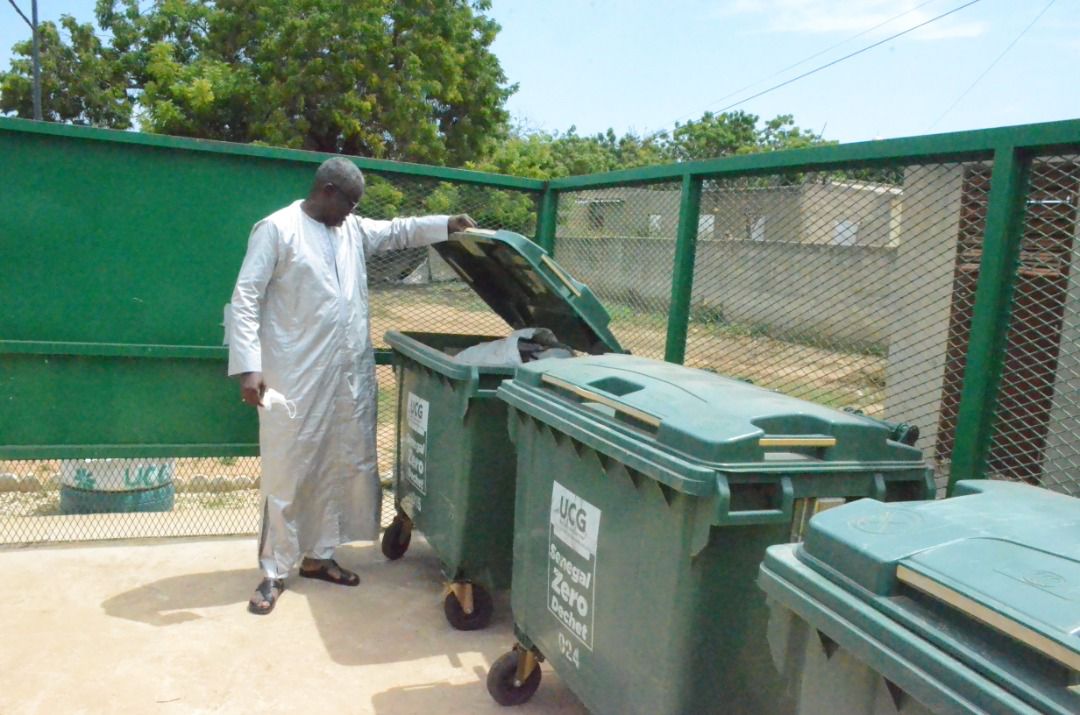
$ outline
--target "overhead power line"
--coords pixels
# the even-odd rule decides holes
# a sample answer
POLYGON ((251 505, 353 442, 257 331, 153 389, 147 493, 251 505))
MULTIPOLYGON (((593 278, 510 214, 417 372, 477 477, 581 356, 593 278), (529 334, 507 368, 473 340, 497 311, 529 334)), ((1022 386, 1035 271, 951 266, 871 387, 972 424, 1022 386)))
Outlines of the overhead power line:
MULTIPOLYGON (((758 93, 720 109, 720 113, 775 90, 850 58, 874 48, 891 40, 930 24, 981 1, 982 0, 972 0, 965 4, 943 13, 919 24, 904 30, 835 60, 815 68, 798 76, 768 88, 758 93)), ((927 0, 909 11, 901 13, 856 34, 819 52, 809 56, 763 79, 750 84, 711 103, 715 104, 761 82, 807 62, 812 59, 885 25, 928 4, 935 0, 927 0)), ((649 141, 665 133, 667 129, 660 129, 644 137, 642 141, 649 141)))
POLYGON ((943 113, 928 126, 927 131, 931 130, 961 102, 974 88, 1040 19, 1050 8, 1054 4, 1056 0, 1050 0, 1036 16, 986 68, 961 94, 943 113))
POLYGON ((795 77, 772 86, 760 92, 726 106, 718 111, 721 113, 783 87, 868 51, 883 44, 935 22, 977 3, 982 0, 972 0, 951 10, 947 11, 919 24, 889 36, 885 38, 830 62, 803 73, 795 77))
POLYGON ((33 23, 27 17, 15 2, 14 0, 8 0, 11 5, 28 26, 33 27, 33 23))
POLYGON ((926 0, 920 4, 903 12, 891 17, 828 47, 812 54, 769 75, 748 84, 725 95, 709 103, 706 108, 719 103, 739 94, 768 80, 781 75, 814 59, 897 20, 930 4, 940 0, 926 0))

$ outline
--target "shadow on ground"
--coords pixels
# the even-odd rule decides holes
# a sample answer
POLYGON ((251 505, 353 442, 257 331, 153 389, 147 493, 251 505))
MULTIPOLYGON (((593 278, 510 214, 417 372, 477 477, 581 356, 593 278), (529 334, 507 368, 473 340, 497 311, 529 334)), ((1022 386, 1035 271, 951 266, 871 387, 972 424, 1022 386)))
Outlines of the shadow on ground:
MULTIPOLYGON (((355 666, 400 662, 435 656, 446 657, 453 666, 461 667, 459 653, 479 653, 489 663, 514 645, 508 593, 495 594, 495 615, 489 628, 480 632, 457 632, 447 623, 443 614, 443 582, 437 559, 427 545, 420 541, 401 561, 387 562, 377 544, 346 545, 338 549, 337 558, 342 565, 359 573, 362 583, 355 589, 295 576, 288 579, 281 599, 305 599, 325 650, 336 664, 355 666)), ((199 610, 227 606, 243 610, 260 577, 256 569, 236 569, 182 575, 160 579, 106 599, 101 605, 107 615, 161 627, 175 626, 206 617, 199 610)), ((277 612, 264 617, 247 617, 275 619, 277 612)))
POLYGON ((240 608, 257 582, 258 574, 254 569, 240 569, 189 574, 161 579, 109 598, 102 603, 102 607, 109 616, 141 622, 156 626, 170 626, 204 618, 193 610, 235 604, 240 608))
POLYGON ((345 665, 364 665, 444 655, 456 666, 459 653, 482 653, 488 663, 513 646, 512 626, 508 594, 495 594, 496 613, 490 626, 485 631, 469 632, 457 631, 448 624, 443 613, 444 583, 438 561, 429 547, 422 542, 397 561, 386 561, 376 543, 341 547, 338 551, 338 561, 361 576, 361 585, 355 589, 338 587, 325 582, 309 581, 297 586, 297 591, 308 599, 314 621, 329 655, 337 663, 345 665))

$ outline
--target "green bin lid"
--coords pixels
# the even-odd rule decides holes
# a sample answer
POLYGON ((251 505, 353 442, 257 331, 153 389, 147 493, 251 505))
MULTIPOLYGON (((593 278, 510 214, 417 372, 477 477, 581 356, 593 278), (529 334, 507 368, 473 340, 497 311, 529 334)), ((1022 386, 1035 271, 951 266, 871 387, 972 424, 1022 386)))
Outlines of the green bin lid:
POLYGON ((561 342, 579 351, 594 354, 623 351, 608 327, 610 317, 588 287, 574 279, 539 246, 519 234, 504 230, 494 231, 472 229, 451 235, 450 240, 433 246, 438 253, 485 302, 513 328, 541 327, 550 329, 561 342))
POLYGON ((996 481, 963 481, 953 498, 937 501, 886 504, 866 499, 818 514, 811 520, 805 543, 797 551, 798 559, 852 592, 869 591, 876 605, 912 609, 911 624, 929 636, 992 628, 1080 674, 1080 500, 1024 484, 996 481), (933 603, 970 627, 943 626, 925 617, 917 603, 933 603))
POLYGON ((825 407, 701 370, 635 356, 610 354, 567 360, 544 360, 518 367, 513 384, 504 384, 506 395, 517 393, 524 402, 557 400, 569 409, 602 417, 606 430, 617 429, 632 442, 644 443, 680 455, 697 464, 733 471, 822 471, 854 467, 861 470, 923 467, 921 450, 890 440, 891 427, 874 419, 825 407))

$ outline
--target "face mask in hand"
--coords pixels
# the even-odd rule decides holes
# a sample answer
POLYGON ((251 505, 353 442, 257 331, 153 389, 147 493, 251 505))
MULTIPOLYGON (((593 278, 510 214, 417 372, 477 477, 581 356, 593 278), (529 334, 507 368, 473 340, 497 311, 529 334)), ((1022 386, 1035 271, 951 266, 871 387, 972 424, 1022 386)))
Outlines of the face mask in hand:
POLYGON ((268 411, 272 411, 275 406, 279 406, 285 409, 290 419, 294 419, 297 413, 295 402, 287 399, 285 396, 273 389, 267 387, 262 397, 261 406, 268 411))

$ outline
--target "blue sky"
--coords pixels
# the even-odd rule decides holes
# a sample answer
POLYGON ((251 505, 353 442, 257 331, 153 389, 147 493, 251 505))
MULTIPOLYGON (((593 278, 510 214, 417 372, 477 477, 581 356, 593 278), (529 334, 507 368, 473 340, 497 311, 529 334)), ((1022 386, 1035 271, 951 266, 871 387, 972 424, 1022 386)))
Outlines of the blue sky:
MULTIPOLYGON (((491 15, 504 27, 493 48, 511 82, 520 86, 508 105, 516 121, 528 127, 556 132, 576 125, 580 133, 604 131, 651 133, 723 108, 764 89, 966 4, 967 0, 519 0, 494 0, 491 15), (818 53, 823 53, 785 72, 779 72, 818 53)), ((970 6, 782 88, 733 107, 767 118, 791 113, 799 125, 844 142, 1064 119, 1080 118, 1080 95, 1075 78, 1080 59, 1080 0, 981 0, 970 6), (1041 17, 1026 33, 1020 34, 1041 12, 1041 17)), ((11 45, 29 32, 7 2, 0 4, 0 67, 8 67, 11 45)), ((40 1, 39 14, 46 20, 67 12, 86 22, 92 18, 94 0, 40 1)), ((29 0, 16 1, 29 15, 29 0)))

